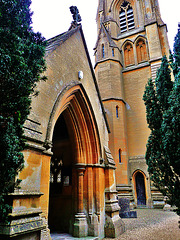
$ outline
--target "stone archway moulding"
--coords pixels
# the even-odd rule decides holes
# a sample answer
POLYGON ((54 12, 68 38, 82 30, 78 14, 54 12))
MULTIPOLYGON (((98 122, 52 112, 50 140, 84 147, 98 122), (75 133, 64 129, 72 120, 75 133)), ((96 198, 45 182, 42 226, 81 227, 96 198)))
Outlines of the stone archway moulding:
POLYGON ((57 98, 51 112, 48 124, 46 136, 45 145, 47 149, 52 147, 52 140, 54 127, 58 118, 62 112, 66 111, 71 119, 71 124, 73 125, 74 131, 77 136, 79 145, 79 151, 88 152, 91 150, 93 156, 90 157, 92 162, 92 157, 97 162, 99 157, 101 157, 101 147, 99 134, 97 124, 93 110, 87 95, 81 83, 73 81, 63 88, 57 97, 57 98), (86 148, 86 151, 83 151, 83 149, 86 148))
MULTIPOLYGON (((102 154, 100 146, 100 140, 99 136, 98 129, 93 109, 87 95, 82 85, 76 82, 72 82, 62 89, 57 98, 51 112, 47 130, 46 141, 48 143, 52 142, 54 128, 57 121, 60 115, 63 114, 66 122, 70 131, 70 136, 72 137, 74 158, 73 169, 73 173, 75 177, 76 181, 74 183, 76 187, 75 188, 74 197, 76 201, 74 212, 75 212, 73 224, 73 237, 86 237, 88 234, 88 226, 87 217, 84 211, 84 201, 87 202, 86 210, 91 216, 93 212, 93 200, 95 196, 96 208, 96 212, 100 213, 100 208, 98 199, 100 198, 100 193, 98 192, 95 194, 93 190, 93 174, 98 180, 99 176, 96 172, 97 170, 92 168, 97 165, 102 154), (84 190, 85 188, 88 194, 84 195, 84 190)), ((96 179, 96 184, 95 188, 99 188, 98 187, 100 183, 96 179)))

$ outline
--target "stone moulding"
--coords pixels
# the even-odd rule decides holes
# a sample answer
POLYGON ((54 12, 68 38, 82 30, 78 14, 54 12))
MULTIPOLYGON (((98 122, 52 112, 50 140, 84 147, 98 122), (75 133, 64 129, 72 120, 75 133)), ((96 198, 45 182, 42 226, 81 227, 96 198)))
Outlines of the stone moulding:
POLYGON ((106 146, 104 146, 105 160, 105 164, 106 168, 109 168, 116 169, 114 160, 110 151, 108 147, 106 146))
MULTIPOLYGON (((43 220, 40 215, 42 212, 43 211, 39 208, 30 208, 20 207, 13 209, 13 211, 10 215, 9 213, 10 219, 10 224, 0 223, 0 239, 9 239, 9 238, 13 239, 13 237, 19 236, 23 234, 31 233, 36 232, 37 234, 41 232, 40 231, 46 227, 43 220)), ((28 193, 31 195, 34 193, 28 193)), ((15 195, 18 193, 14 193, 15 195)), ((41 192, 40 195, 42 195, 41 192)))
POLYGON ((39 121, 31 120, 33 119, 28 118, 25 123, 23 127, 24 129, 25 137, 35 139, 37 141, 42 142, 42 134, 41 125, 39 121))
POLYGON ((2 237, 14 237, 18 235, 32 232, 39 231, 45 228, 46 227, 43 222, 43 221, 40 216, 36 216, 34 217, 27 217, 22 219, 12 220, 10 224, 0 224, 0 240, 2 235, 2 237))
POLYGON ((31 196, 38 197, 39 195, 39 197, 45 194, 41 193, 43 192, 33 191, 24 191, 20 190, 22 191, 16 190, 12 193, 7 194, 10 196, 31 196))

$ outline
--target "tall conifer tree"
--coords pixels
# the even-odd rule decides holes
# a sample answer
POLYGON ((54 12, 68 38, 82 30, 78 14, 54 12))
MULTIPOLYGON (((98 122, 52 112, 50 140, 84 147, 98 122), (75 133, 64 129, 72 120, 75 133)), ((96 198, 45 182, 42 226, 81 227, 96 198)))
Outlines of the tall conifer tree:
POLYGON ((158 70, 156 78, 154 84, 151 79, 148 81, 143 98, 145 102, 146 108, 147 120, 151 133, 148 140, 147 147, 146 156, 145 156, 148 167, 148 170, 151 176, 152 181, 153 181, 155 186, 161 190, 165 194, 166 192, 166 187, 168 183, 170 177, 172 176, 171 169, 166 169, 166 161, 163 154, 162 135, 162 131, 161 127, 163 119, 163 115, 164 111, 168 108, 168 98, 170 93, 172 89, 172 84, 170 74, 169 65, 166 57, 164 55, 160 69, 158 70))
POLYGON ((19 181, 15 181, 17 175, 23 167, 24 158, 21 152, 25 146, 23 138, 23 125, 26 120, 30 110, 31 98, 35 91, 36 82, 46 77, 40 77, 45 69, 45 59, 44 61, 45 47, 46 43, 40 33, 34 33, 31 26, 31 18, 32 14, 30 8, 31 0, 0 0, 0 80, 0 150, 1 154, 0 161, 0 221, 6 221, 8 214, 11 210, 11 204, 8 204, 7 194, 12 191, 18 182, 19 181))
POLYGON ((174 46, 172 58, 172 65, 174 76, 174 81, 173 90, 169 98, 169 106, 168 110, 164 113, 162 127, 162 133, 163 138, 162 141, 163 143, 165 156, 168 162, 171 167, 173 173, 172 182, 173 183, 168 193, 170 199, 170 203, 178 207, 177 212, 180 216, 180 26, 179 24, 178 32, 175 38, 174 46))
POLYGON ((178 33, 175 38, 174 49, 174 53, 171 57, 171 65, 173 70, 175 81, 172 83, 170 72, 170 67, 166 57, 163 57, 161 66, 157 73, 154 85, 151 80, 148 81, 143 98, 146 106, 147 120, 151 133, 148 140, 146 155, 146 160, 151 178, 154 184, 164 195, 168 196, 170 204, 177 206, 177 212, 180 216, 180 144, 180 111, 179 113, 180 105, 180 35, 180 29, 178 29, 178 33), (151 83, 151 90, 149 94, 150 85, 151 83))

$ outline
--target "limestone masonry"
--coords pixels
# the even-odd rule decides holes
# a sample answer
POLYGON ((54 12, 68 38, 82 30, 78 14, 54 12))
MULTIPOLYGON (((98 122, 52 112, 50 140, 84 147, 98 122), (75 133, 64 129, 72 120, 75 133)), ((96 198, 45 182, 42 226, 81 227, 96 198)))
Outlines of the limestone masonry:
POLYGON ((60 232, 69 233, 75 237, 84 238, 88 236, 114 238, 125 232, 125 226, 119 215, 118 198, 129 198, 131 207, 160 207, 163 203, 163 197, 153 186, 150 180, 145 159, 146 144, 149 134, 146 119, 145 107, 142 98, 148 78, 155 78, 156 72, 160 65, 162 56, 170 54, 167 36, 167 28, 161 18, 158 0, 99 0, 97 15, 97 41, 94 49, 95 53, 95 68, 92 67, 81 25, 74 21, 68 31, 49 40, 46 51, 47 73, 48 81, 38 83, 39 96, 33 98, 30 115, 24 126, 25 134, 27 141, 27 147, 24 151, 25 161, 25 167, 18 177, 22 180, 20 190, 16 190, 9 196, 13 205, 13 210, 11 214, 11 223, 7 225, 0 225, 0 239, 16 239, 21 240, 32 239, 43 240, 50 239, 50 232, 60 232))

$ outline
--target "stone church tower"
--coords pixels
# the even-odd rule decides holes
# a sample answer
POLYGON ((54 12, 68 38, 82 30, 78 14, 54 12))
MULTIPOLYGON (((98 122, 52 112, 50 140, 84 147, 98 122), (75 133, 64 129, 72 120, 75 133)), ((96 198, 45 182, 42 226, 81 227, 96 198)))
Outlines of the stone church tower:
POLYGON ((97 15, 97 24, 98 36, 95 48, 95 71, 102 99, 110 127, 110 137, 109 146, 116 164, 116 180, 118 195, 120 197, 127 197, 136 205, 156 206, 160 204, 163 198, 152 185, 148 173, 145 159, 146 145, 149 134, 150 133, 147 126, 146 121, 145 107, 142 99, 144 91, 148 78, 155 78, 157 70, 160 66, 163 55, 169 56, 169 46, 167 36, 167 28, 161 18, 158 0, 99 0, 97 15))

